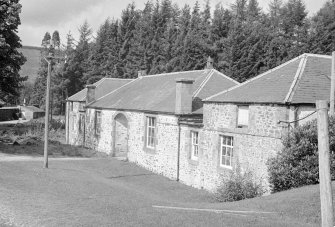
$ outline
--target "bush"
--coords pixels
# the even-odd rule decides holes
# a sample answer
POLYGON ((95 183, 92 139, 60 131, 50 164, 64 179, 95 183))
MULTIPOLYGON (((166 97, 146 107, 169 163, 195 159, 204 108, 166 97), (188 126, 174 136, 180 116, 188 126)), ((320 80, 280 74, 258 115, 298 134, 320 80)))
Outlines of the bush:
POLYGON ((254 182, 252 172, 248 171, 242 174, 239 167, 236 171, 237 172, 233 172, 228 180, 223 180, 221 186, 216 190, 215 197, 217 201, 222 202, 230 202, 235 201, 252 198, 260 196, 265 192, 260 182, 258 183, 254 182))
MULTIPOLYGON (((281 152, 279 152, 277 156, 269 160, 268 163, 269 181, 272 192, 277 192, 307 185, 319 183, 318 147, 317 128, 317 122, 314 120, 292 130, 283 141, 284 146, 281 152)), ((334 126, 335 122, 333 118, 331 118, 329 124, 330 149, 332 152, 330 153, 332 179, 334 179, 335 173, 335 155, 332 154, 335 149, 335 139, 334 126)))

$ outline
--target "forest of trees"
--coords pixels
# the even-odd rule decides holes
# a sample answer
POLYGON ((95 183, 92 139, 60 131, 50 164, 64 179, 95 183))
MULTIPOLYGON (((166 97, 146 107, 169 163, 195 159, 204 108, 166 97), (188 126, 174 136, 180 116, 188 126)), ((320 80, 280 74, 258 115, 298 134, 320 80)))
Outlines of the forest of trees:
MULTIPOLYGON (((335 4, 329 0, 313 17, 309 17, 303 0, 271 0, 267 12, 259 7, 257 0, 236 0, 228 9, 218 5, 212 10, 208 1, 200 4, 196 3, 192 6, 186 5, 181 8, 169 0, 162 0, 154 2, 148 1, 142 9, 137 9, 135 3, 129 4, 122 12, 120 19, 106 19, 95 36, 87 21, 79 28, 80 36, 77 41, 69 33, 65 44, 61 51, 63 55, 68 55, 67 63, 55 63, 53 68, 52 85, 53 109, 55 113, 64 113, 64 104, 67 97, 83 89, 84 85, 93 83, 104 77, 127 78, 136 78, 138 70, 146 70, 148 75, 166 72, 183 71, 205 68, 207 56, 211 56, 214 60, 214 68, 233 78, 238 81, 242 82, 278 65, 303 53, 329 54, 335 50, 335 4)), ((47 70, 46 63, 42 61, 38 77, 34 85, 30 103, 44 106, 45 84, 47 70)), ((48 32, 49 39, 54 39, 48 32)), ((48 37, 43 37, 44 43, 48 37)), ((45 47, 42 52, 47 52, 45 47)))

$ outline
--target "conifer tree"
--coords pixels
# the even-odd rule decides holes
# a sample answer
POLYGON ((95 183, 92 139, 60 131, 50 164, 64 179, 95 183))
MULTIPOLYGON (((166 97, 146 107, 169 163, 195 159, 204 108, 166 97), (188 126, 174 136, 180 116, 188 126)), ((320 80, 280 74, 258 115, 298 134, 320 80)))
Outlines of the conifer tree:
POLYGON ((17 50, 21 47, 21 41, 17 34, 17 29, 20 24, 20 19, 19 14, 21 11, 21 6, 18 0, 1 0, 0 15, 0 98, 4 101, 12 104, 16 103, 19 96, 19 89, 21 86, 21 82, 27 79, 19 76, 19 70, 26 60, 22 53, 17 50))
POLYGON ((308 43, 309 48, 309 52, 316 53, 331 54, 331 52, 335 50, 335 3, 328 1, 324 5, 312 19, 311 31, 308 43))

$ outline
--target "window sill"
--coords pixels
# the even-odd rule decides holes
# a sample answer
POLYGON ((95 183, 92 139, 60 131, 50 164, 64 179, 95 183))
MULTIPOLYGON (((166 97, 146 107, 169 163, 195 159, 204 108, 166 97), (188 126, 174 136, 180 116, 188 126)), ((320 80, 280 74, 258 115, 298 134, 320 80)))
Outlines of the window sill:
POLYGON ((197 159, 198 160, 192 159, 188 159, 189 164, 194 165, 198 165, 199 164, 199 160, 197 159))
POLYGON ((217 172, 223 173, 229 171, 230 173, 233 169, 233 167, 231 166, 223 166, 219 165, 217 169, 219 171, 217 172))
POLYGON ((237 128, 248 128, 248 125, 237 125, 237 128))
POLYGON ((144 146, 143 149, 146 153, 155 154, 156 152, 156 148, 152 148, 144 146))

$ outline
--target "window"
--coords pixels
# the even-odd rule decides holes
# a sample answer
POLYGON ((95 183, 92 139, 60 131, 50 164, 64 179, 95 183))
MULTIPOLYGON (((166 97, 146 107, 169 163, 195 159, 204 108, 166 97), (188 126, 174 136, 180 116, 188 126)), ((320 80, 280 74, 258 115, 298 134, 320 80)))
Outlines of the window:
POLYGON ((248 127, 249 117, 249 106, 238 106, 238 112, 237 127, 242 128, 244 127, 248 127))
POLYGON ((96 135, 100 135, 101 129, 101 111, 96 111, 95 114, 95 133, 96 135))
POLYGON ((226 167, 230 167, 232 166, 233 148, 233 137, 227 136, 220 136, 220 166, 226 167))
POLYGON ((79 132, 82 133, 84 129, 85 120, 84 115, 85 114, 80 114, 79 123, 79 132))
POLYGON ((74 131, 75 129, 75 117, 77 116, 73 115, 72 116, 70 122, 71 120, 71 130, 74 131))
POLYGON ((147 124, 146 133, 146 147, 150 148, 154 148, 155 146, 155 134, 156 118, 154 117, 147 117, 146 119, 147 124))
POLYGON ((84 104, 85 103, 81 102, 79 104, 79 110, 82 111, 84 110, 84 104))
POLYGON ((199 152, 199 133, 195 131, 191 131, 191 159, 194 160, 198 160, 199 152))
POLYGON ((73 102, 69 102, 70 107, 70 111, 73 111, 73 102))

